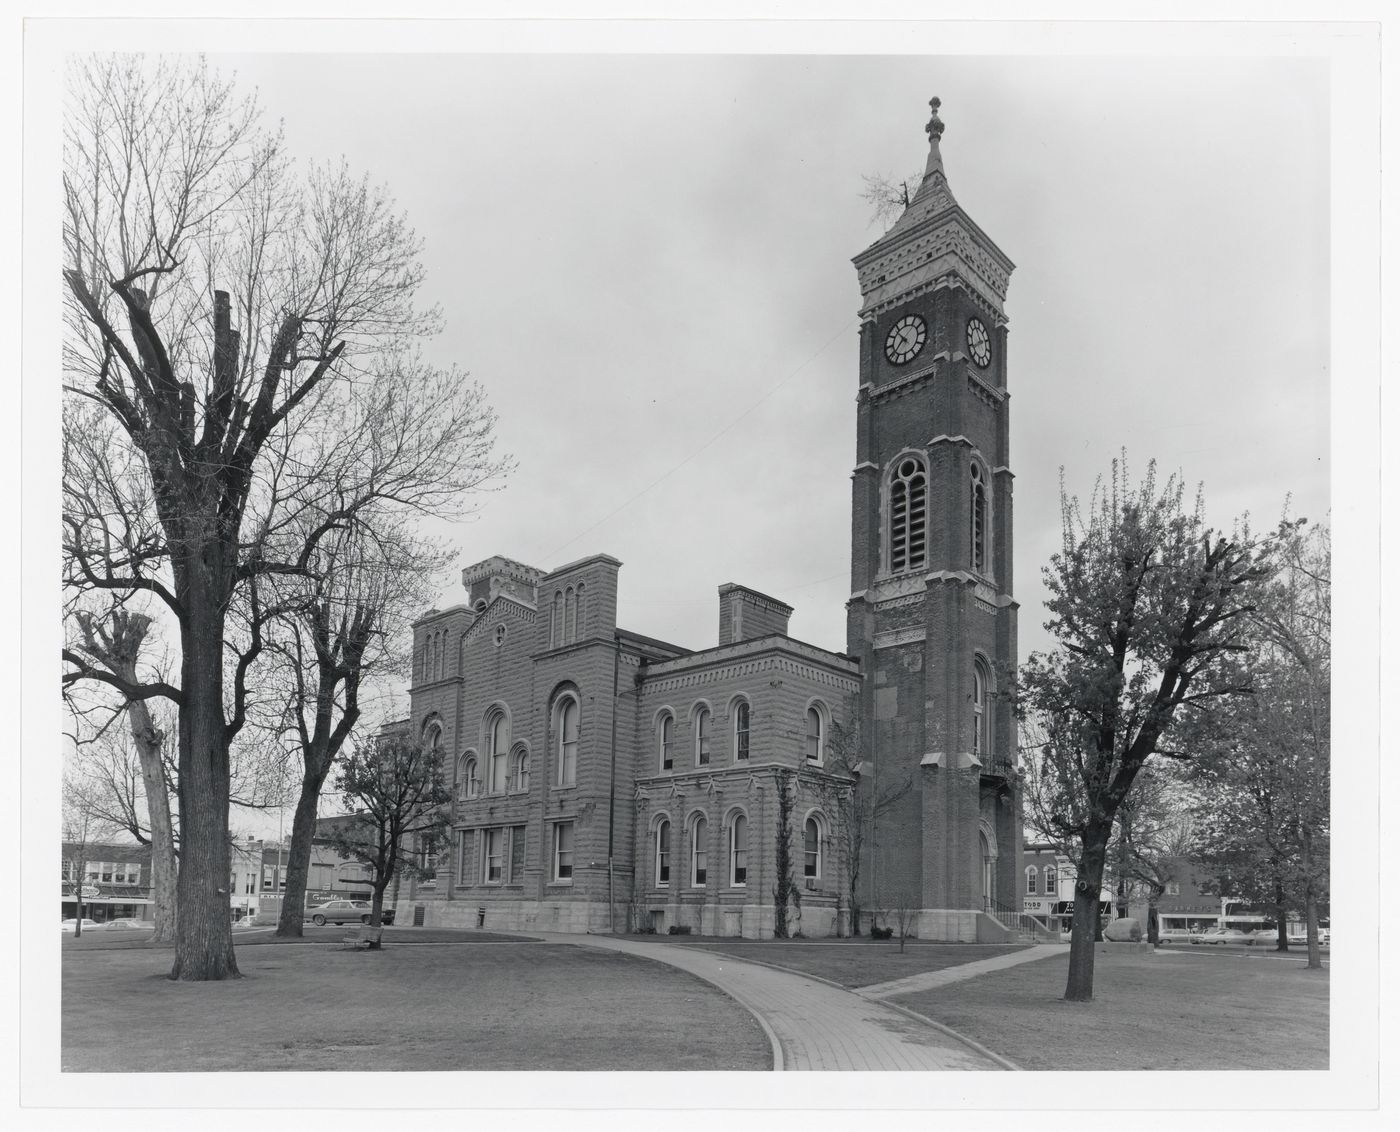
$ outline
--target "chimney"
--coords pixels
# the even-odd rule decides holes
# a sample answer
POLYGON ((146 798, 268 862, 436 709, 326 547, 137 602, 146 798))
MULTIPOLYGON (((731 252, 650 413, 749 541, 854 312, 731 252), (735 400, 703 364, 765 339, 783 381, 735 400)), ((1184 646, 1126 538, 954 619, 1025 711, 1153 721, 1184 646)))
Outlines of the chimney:
POLYGON ((793 607, 752 589, 732 583, 719 586, 720 610, 718 644, 722 646, 771 635, 787 635, 789 619, 793 611, 793 607))

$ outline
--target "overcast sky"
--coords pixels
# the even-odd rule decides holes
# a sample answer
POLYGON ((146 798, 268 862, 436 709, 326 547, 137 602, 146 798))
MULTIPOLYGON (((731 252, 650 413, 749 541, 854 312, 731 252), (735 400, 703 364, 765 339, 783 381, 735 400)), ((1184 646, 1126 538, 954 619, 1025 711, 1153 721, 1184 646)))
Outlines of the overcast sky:
MULTIPOLYGON (((1149 459, 1204 484, 1211 520, 1226 524, 1246 509, 1267 526, 1292 492, 1295 512, 1320 519, 1328 507, 1328 91, 1326 66, 1313 60, 771 56, 344 55, 213 56, 285 123, 288 152, 310 162, 341 157, 389 185, 426 243, 427 298, 442 305, 447 325, 431 352, 472 372, 500 414, 499 441, 520 463, 502 492, 482 497, 478 519, 450 531, 464 566, 497 553, 546 569, 601 551, 621 559, 619 619, 623 626, 697 649, 716 643, 718 584, 739 581, 794 604, 793 636, 844 651, 859 292, 850 258, 881 234, 861 196, 863 174, 906 175, 923 170, 929 97, 942 97, 945 165, 956 199, 1017 264, 1007 301, 1021 656, 1046 645, 1039 570, 1059 542, 1059 469, 1070 492, 1085 495, 1122 447, 1138 472, 1149 459)), ((441 602, 463 600, 455 579, 441 602)))
MULTIPOLYGON (((1341 200, 1340 224, 1375 229, 1375 29, 1329 25, 852 24, 813 26, 350 23, 264 24, 224 20, 196 25, 28 23, 25 35, 25 424, 57 436, 56 349, 56 88, 62 50, 165 47, 280 53, 210 56, 259 92, 268 121, 284 121, 289 152, 305 162, 340 159, 388 185, 426 243, 427 298, 442 305, 447 326, 430 350, 481 381, 500 416, 499 440, 520 468, 471 523, 449 531, 465 566, 498 552, 546 569, 601 550, 621 559, 620 623, 695 649, 715 644, 718 585, 740 581, 794 604, 793 635, 829 649, 844 649, 859 292, 850 259, 880 234, 860 196, 863 174, 903 176, 923 169, 928 98, 942 97, 944 163, 957 200, 1017 265, 1007 297, 1020 656, 1047 645, 1038 574, 1059 540, 1059 468, 1070 491, 1084 496, 1120 449, 1204 483, 1210 517, 1224 524, 1246 509, 1268 526, 1292 493, 1295 513, 1319 519, 1328 510, 1330 461, 1346 484, 1336 525, 1352 538, 1339 657, 1365 676, 1339 682, 1338 749, 1364 782, 1376 756, 1375 596, 1375 258, 1354 240, 1332 279, 1329 183, 1341 200), (1348 442, 1329 454, 1329 412, 1336 406, 1348 442), (464 54, 466 42, 519 54, 464 54), (588 54, 635 42, 635 55, 588 54)), ((22 794, 31 813, 57 813, 50 737, 61 728, 50 681, 57 600, 20 602, 26 771, 22 794)), ((23 593, 56 592, 57 446, 24 445, 26 489, 23 593)), ((1335 830, 1337 908, 1374 901, 1376 828, 1364 804, 1335 830)), ((1368 1004, 1333 1031, 1334 1067, 1367 1066, 1347 1048, 1375 1025, 1369 967, 1361 963, 1334 974, 1335 1001, 1368 1004)), ((23 888, 36 934, 52 858, 25 851, 23 888)), ((455 580, 441 603, 462 600, 455 580)))

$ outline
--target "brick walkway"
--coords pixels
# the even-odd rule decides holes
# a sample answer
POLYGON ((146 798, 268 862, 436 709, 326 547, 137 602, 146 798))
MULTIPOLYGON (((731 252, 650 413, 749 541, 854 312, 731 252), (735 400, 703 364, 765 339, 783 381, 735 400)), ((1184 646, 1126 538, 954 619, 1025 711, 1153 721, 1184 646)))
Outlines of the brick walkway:
POLYGON ((921 973, 856 989, 853 993, 867 999, 876 1000, 932 989, 1005 968, 1068 953, 1069 944, 1038 944, 1019 951, 938 970, 921 973))
POLYGON ((1004 1067, 952 1035, 880 1002, 872 1001, 823 981, 710 952, 658 943, 643 943, 609 936, 532 933, 553 942, 611 949, 662 962, 687 971, 716 986, 753 1012, 767 1031, 775 1049, 775 1068, 806 1070, 996 1070, 1004 1067))

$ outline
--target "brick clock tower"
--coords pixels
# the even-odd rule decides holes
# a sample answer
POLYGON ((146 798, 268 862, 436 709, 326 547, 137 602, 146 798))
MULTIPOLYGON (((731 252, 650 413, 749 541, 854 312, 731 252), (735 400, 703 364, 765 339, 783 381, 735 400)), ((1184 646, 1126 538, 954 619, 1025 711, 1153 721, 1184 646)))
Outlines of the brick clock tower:
POLYGON ((863 794, 878 803, 865 831, 861 877, 866 908, 917 907, 917 935, 925 939, 998 940, 1014 925, 998 909, 1019 909, 1018 867, 1022 837, 1014 719, 1006 696, 1017 661, 1016 610, 1012 589, 1012 474, 1010 470, 1005 295, 1013 264, 952 197, 939 146, 944 127, 934 98, 926 171, 905 212, 888 232, 854 259, 862 294, 856 464, 852 479, 852 592, 848 607, 848 652, 862 664, 860 748, 863 794))

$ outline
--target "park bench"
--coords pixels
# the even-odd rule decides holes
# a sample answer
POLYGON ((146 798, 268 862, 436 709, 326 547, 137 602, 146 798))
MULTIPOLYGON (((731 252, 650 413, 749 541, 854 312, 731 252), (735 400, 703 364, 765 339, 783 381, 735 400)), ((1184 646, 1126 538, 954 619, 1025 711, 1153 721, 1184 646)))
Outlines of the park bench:
POLYGON ((371 928, 363 927, 354 932, 347 934, 343 939, 343 944, 346 949, 359 950, 364 949, 377 950, 382 949, 382 927, 371 928))

